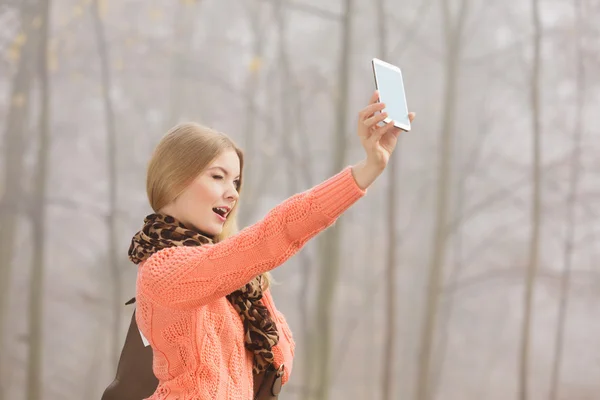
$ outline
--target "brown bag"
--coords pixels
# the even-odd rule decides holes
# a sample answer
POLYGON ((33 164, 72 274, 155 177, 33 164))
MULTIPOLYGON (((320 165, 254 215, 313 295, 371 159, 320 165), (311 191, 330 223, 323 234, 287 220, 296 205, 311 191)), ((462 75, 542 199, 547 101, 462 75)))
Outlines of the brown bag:
POLYGON ((158 380, 155 376, 152 369, 153 359, 153 354, 150 346, 144 346, 135 318, 135 310, 134 310, 129 328, 121 354, 118 365, 115 379, 107 388, 102 396, 101 400, 142 400, 152 395, 155 391, 158 385, 158 380))
POLYGON ((282 386, 282 379, 284 372, 284 366, 283 364, 276 370, 272 365, 263 373, 254 376, 254 400, 277 400, 282 386))
MULTIPOLYGON (((158 380, 155 376, 152 369, 153 354, 150 346, 144 346, 135 318, 135 310, 134 310, 129 328, 118 364, 115 380, 106 388, 101 400, 141 400, 153 395, 158 385, 158 380)), ((284 364, 277 369, 271 366, 263 373, 254 377, 254 400, 277 400, 282 386, 282 379, 284 371, 284 364)), ((127 304, 133 303, 135 299, 131 299, 127 304)))

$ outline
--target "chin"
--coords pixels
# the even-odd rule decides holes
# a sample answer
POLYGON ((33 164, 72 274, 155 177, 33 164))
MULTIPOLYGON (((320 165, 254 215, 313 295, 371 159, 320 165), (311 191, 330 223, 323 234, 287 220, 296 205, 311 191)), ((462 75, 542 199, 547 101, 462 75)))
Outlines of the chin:
POLYGON ((221 234, 223 230, 223 226, 209 226, 203 225, 205 226, 199 225, 194 225, 200 232, 208 236, 216 236, 221 234))
POLYGON ((212 236, 216 236, 220 235, 223 231, 223 229, 218 229, 214 230, 210 232, 212 236))
POLYGON ((215 236, 220 235, 223 231, 223 227, 215 227, 215 228, 208 230, 208 232, 207 233, 213 236, 215 236))

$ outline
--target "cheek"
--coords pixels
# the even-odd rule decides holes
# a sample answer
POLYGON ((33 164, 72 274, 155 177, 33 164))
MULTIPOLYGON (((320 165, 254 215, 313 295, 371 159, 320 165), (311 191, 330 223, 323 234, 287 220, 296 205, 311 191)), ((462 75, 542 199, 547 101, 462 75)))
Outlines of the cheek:
POLYGON ((204 182, 200 182, 193 186, 190 191, 193 198, 194 204, 204 206, 213 206, 218 200, 220 198, 219 193, 219 189, 218 185, 204 182))

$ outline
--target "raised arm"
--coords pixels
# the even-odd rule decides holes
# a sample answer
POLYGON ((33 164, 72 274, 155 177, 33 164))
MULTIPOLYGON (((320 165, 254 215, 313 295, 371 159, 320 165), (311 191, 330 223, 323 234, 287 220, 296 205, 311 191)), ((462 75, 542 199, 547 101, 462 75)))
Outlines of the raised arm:
POLYGON ((336 219, 366 192, 356 183, 361 177, 362 168, 355 168, 356 180, 350 167, 342 172, 309 190, 291 197, 273 209, 264 219, 233 236, 217 244, 198 247, 172 247, 159 251, 149 258, 139 269, 137 289, 153 301, 174 308, 187 308, 200 306, 230 293, 244 285, 256 276, 279 266, 299 250, 308 240, 333 223, 336 219))
MULTIPOLYGON (((395 147, 400 130, 391 122, 382 128, 378 126, 387 116, 385 112, 376 113, 384 109, 385 105, 377 102, 379 93, 375 92, 368 105, 359 113, 357 132, 366 154, 366 160, 351 168, 347 168, 335 176, 307 191, 293 196, 276 207, 260 222, 217 244, 198 247, 171 247, 155 253, 141 266, 138 275, 137 290, 152 301, 175 308, 188 308, 201 306, 240 288, 256 276, 279 266, 299 250, 306 242, 331 224, 346 210, 364 194, 366 189, 384 170, 395 147)), ((409 116, 411 122, 414 117, 412 112, 409 116)))

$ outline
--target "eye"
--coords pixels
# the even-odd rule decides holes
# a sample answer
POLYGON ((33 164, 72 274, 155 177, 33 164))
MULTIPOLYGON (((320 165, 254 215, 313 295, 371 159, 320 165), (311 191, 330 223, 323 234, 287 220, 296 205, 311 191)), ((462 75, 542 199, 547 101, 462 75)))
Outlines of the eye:
POLYGON ((234 185, 237 191, 240 187, 240 180, 235 180, 234 183, 234 185))
POLYGON ((213 175, 213 179, 220 180, 224 179, 225 178, 221 175, 213 175))

